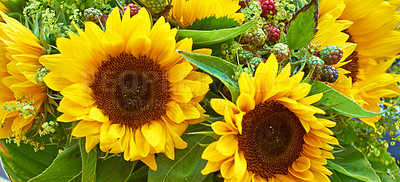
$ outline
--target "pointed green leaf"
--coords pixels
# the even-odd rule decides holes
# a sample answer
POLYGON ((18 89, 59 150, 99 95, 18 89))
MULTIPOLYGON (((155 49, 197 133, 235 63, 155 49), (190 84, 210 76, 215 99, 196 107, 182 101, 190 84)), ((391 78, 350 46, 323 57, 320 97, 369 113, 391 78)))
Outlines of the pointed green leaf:
POLYGON ((175 160, 171 160, 163 154, 158 156, 156 160, 158 167, 157 171, 149 170, 148 179, 149 182, 160 182, 191 181, 197 181, 199 182, 204 180, 208 177, 203 175, 199 172, 205 167, 207 161, 201 159, 202 152, 206 148, 197 144, 200 143, 209 143, 214 141, 211 137, 200 135, 183 135, 182 137, 188 144, 188 148, 181 150, 176 150, 175 156, 175 160))
POLYGON ((82 163, 81 156, 78 143, 76 143, 71 146, 67 148, 56 157, 51 165, 44 171, 39 175, 28 181, 33 182, 39 182, 44 181, 42 182, 53 181, 68 181, 72 180, 81 174, 82 170, 82 163))
POLYGON ((238 83, 231 79, 234 77, 235 73, 236 65, 235 65, 224 60, 220 58, 213 56, 192 53, 181 51, 180 50, 180 54, 194 65, 203 70, 209 74, 219 79, 229 89, 231 93, 232 99, 235 103, 236 98, 239 96, 239 90, 238 83))
POLYGON ((311 91, 310 91, 309 95, 313 95, 318 93, 322 93, 324 94, 321 100, 323 105, 328 106, 333 106, 332 109, 333 109, 339 113, 349 117, 356 118, 367 118, 377 116, 387 112, 391 109, 398 103, 400 102, 400 96, 393 105, 393 106, 381 112, 377 113, 369 111, 364 110, 362 107, 352 100, 329 86, 321 82, 317 81, 315 81, 312 85, 311 91))
POLYGON ((134 182, 147 182, 148 176, 149 167, 147 165, 143 165, 143 166, 139 168, 134 170, 134 171, 131 175, 127 181, 134 182))
POLYGON ((393 158, 393 162, 389 164, 385 164, 379 160, 382 160, 379 158, 369 158, 369 162, 370 162, 372 167, 383 182, 399 182, 400 180, 399 166, 397 165, 395 160, 393 158))
POLYGON ((46 146, 46 150, 40 150, 37 152, 35 152, 32 146, 22 143, 19 147, 13 143, 6 143, 4 139, 0 141, 0 154, 3 165, 3 167, 9 176, 12 181, 25 181, 38 175, 44 171, 53 161, 56 156, 57 156, 58 150, 55 146, 46 146))
POLYGON ((307 45, 312 39, 316 32, 317 21, 318 11, 318 0, 312 0, 311 2, 299 10, 292 18, 289 23, 289 26, 287 34, 287 43, 290 49, 293 49, 298 50, 307 45))
POLYGON ((250 28, 255 25, 256 21, 254 20, 249 22, 248 22, 238 27, 224 29, 214 30, 192 30, 182 29, 178 30, 178 39, 188 38, 192 38, 193 40, 193 44, 209 45, 224 42, 228 40, 232 39, 237 36, 242 34, 250 28))
POLYGON ((86 152, 85 147, 85 138, 81 138, 80 141, 80 150, 82 158, 82 181, 88 182, 90 181, 91 182, 96 181, 96 171, 97 159, 97 155, 96 148, 92 149, 89 153, 86 152))
POLYGON ((346 144, 341 146, 345 147, 342 151, 333 153, 335 159, 328 161, 328 167, 338 172, 348 176, 362 181, 369 182, 380 182, 381 180, 375 172, 366 158, 359 149, 358 149, 353 145, 348 145, 346 144))
POLYGON ((125 160, 122 156, 116 156, 103 160, 99 160, 97 164, 97 181, 99 182, 120 181, 126 181, 130 176, 137 162, 137 161, 130 162, 125 160))
POLYGON ((231 28, 239 26, 239 23, 235 20, 232 18, 228 18, 227 16, 215 18, 217 17, 214 15, 201 19, 202 20, 197 19, 190 25, 186 28, 192 30, 214 30, 227 28, 231 28))

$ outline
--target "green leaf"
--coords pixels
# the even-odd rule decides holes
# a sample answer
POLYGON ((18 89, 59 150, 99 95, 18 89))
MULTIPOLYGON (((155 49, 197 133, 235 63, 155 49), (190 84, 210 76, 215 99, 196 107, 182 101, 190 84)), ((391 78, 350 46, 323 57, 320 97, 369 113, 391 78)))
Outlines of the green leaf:
POLYGON ((287 43, 290 49, 293 49, 298 50, 307 45, 312 39, 316 32, 317 21, 318 21, 316 17, 318 16, 318 0, 312 0, 311 2, 299 10, 292 18, 289 23, 289 26, 287 34, 287 43))
POLYGON ((359 179, 353 178, 351 177, 336 171, 337 170, 331 170, 333 174, 331 175, 332 177, 331 182, 364 182, 361 180, 357 180, 359 179))
POLYGON ((385 164, 380 161, 382 159, 378 158, 368 158, 370 163, 372 167, 383 182, 396 182, 400 181, 399 166, 398 167, 395 160, 393 160, 393 162, 389 164, 385 164))
POLYGON ((126 181, 130 176, 137 162, 138 161, 131 162, 127 161, 121 156, 116 156, 103 160, 99 160, 97 164, 97 181, 99 182, 120 181, 126 181))
POLYGON ((332 110, 333 109, 339 113, 348 117, 357 118, 367 118, 377 116, 387 112, 393 108, 400 101, 400 97, 398 98, 392 106, 385 110, 381 112, 377 113, 369 111, 364 110, 362 107, 355 102, 349 98, 343 95, 329 86, 321 82, 317 81, 315 81, 312 85, 311 91, 310 91, 309 95, 315 95, 313 94, 323 93, 323 96, 321 100, 323 105, 328 106, 332 106, 332 110))
POLYGON ((193 40, 193 44, 197 44, 208 45, 224 42, 228 40, 232 39, 237 36, 242 34, 250 28, 254 26, 256 22, 256 20, 255 20, 248 22, 238 27, 215 30, 192 30, 182 29, 178 30, 178 39, 188 38, 192 38, 193 40))
POLYGON ((147 165, 143 165, 143 166, 135 170, 134 171, 131 175, 127 181, 136 182, 147 182, 148 176, 149 167, 147 165))
POLYGON ((157 171, 149 170, 148 179, 149 182, 157 181, 158 182, 164 182, 169 181, 173 182, 180 181, 197 181, 199 182, 204 180, 208 177, 203 175, 199 172, 205 167, 207 161, 201 159, 201 156, 205 148, 197 144, 200 143, 209 143, 214 140, 208 136, 198 135, 183 135, 182 137, 188 144, 188 148, 181 150, 176 150, 175 156, 175 160, 171 160, 163 154, 159 155, 156 160, 158 167, 157 171))
POLYGON ((234 77, 235 73, 236 65, 235 65, 224 60, 220 58, 213 56, 192 53, 181 51, 180 50, 180 54, 194 65, 220 80, 230 91, 232 97, 232 101, 235 102, 236 99, 239 95, 239 87, 237 82, 231 79, 232 78, 234 77))
POLYGON ((381 181, 379 177, 375 172, 366 158, 359 149, 358 149, 353 145, 348 145, 346 144, 341 146, 345 147, 341 152, 337 152, 333 153, 335 159, 328 161, 328 167, 338 172, 356 179, 368 182, 377 182, 381 181))
POLYGON ((19 147, 13 143, 6 143, 4 139, 0 141, 0 154, 3 165, 3 167, 9 176, 12 181, 26 181, 31 178, 36 176, 42 172, 52 163, 58 152, 57 146, 46 146, 46 150, 40 150, 37 152, 34 151, 32 146, 22 143, 21 143, 19 147))
POLYGON ((89 153, 86 152, 85 147, 85 138, 81 138, 80 141, 80 150, 82 158, 82 181, 88 182, 91 181, 91 182, 96 181, 96 173, 97 157, 97 153, 94 147, 89 153))
POLYGON ((202 19, 201 20, 197 19, 190 25, 186 28, 192 30, 214 30, 218 29, 231 28, 239 26, 239 23, 235 20, 233 18, 229 18, 226 16, 217 18, 215 17, 217 16, 213 15, 202 19))
POLYGON ((42 182, 51 181, 68 181, 72 180, 81 174, 82 170, 82 163, 81 156, 78 143, 76 143, 71 146, 67 148, 56 157, 51 165, 44 171, 39 175, 28 181, 33 182, 39 182, 44 181, 42 182))

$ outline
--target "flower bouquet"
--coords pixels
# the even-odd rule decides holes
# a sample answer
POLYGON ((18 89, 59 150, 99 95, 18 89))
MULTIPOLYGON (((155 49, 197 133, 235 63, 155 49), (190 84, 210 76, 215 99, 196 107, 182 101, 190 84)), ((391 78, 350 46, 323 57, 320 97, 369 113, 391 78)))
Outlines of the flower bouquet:
POLYGON ((400 71, 396 58, 400 51, 399 11, 400 3, 395 0, 152 0, 117 1, 113 0, 2 0, 0 6, 0 101, 4 108, 0 112, 0 151, 3 167, 11 181, 226 181, 400 181, 400 172, 395 158, 388 151, 399 139, 397 132, 400 128, 398 111, 400 71))

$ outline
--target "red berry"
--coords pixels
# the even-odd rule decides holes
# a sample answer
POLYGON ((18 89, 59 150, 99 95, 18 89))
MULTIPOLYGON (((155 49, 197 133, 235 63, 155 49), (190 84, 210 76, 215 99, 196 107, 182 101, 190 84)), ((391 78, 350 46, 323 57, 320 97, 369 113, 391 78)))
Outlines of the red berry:
POLYGON ((264 30, 264 31, 267 36, 267 41, 271 42, 275 42, 279 40, 281 35, 281 32, 279 28, 275 27, 270 24, 267 24, 267 28, 265 29, 264 30))
POLYGON ((129 4, 122 9, 124 9, 123 12, 125 12, 128 6, 130 9, 130 16, 132 17, 138 13, 141 8, 142 7, 139 7, 135 4, 131 3, 129 4))
POLYGON ((267 17, 267 15, 275 15, 277 12, 275 2, 272 0, 257 0, 259 1, 261 5, 262 11, 261 17, 267 17))

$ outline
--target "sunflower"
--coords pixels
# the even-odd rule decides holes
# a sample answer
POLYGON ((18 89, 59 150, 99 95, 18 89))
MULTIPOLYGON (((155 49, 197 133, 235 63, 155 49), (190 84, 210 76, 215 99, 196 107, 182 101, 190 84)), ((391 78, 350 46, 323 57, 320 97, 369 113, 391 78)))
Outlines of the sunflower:
MULTIPOLYGON (((41 57, 40 62, 52 71, 44 78, 45 82, 50 88, 60 92, 64 96, 60 103, 58 110, 63 113, 57 120, 61 122, 69 122, 80 120, 73 130, 72 135, 78 137, 87 137, 85 146, 87 153, 98 143, 102 151, 113 153, 123 153, 124 159, 128 161, 141 160, 152 169, 157 170, 154 153, 164 153, 169 159, 174 159, 174 148, 182 149, 188 146, 180 137, 189 124, 201 121, 200 116, 205 112, 198 103, 207 92, 212 79, 206 74, 194 71, 190 63, 181 57, 176 50, 191 51, 192 47, 192 39, 184 39, 176 43, 175 38, 177 30, 170 27, 163 17, 157 20, 152 29, 150 17, 145 9, 141 9, 138 14, 131 18, 129 12, 125 13, 121 21, 118 8, 114 8, 107 21, 105 33, 93 22, 86 22, 84 31, 77 28, 79 35, 69 33, 70 38, 57 38, 57 45, 61 54, 49 55, 41 57)), ((196 51, 210 54, 210 50, 206 49, 196 51)))
POLYGON ((211 99, 211 106, 217 113, 224 116, 224 121, 218 121, 210 125, 215 133, 221 136, 218 141, 211 143, 202 154, 202 158, 209 161, 202 171, 202 175, 220 170, 223 177, 228 180, 239 181, 329 181, 328 175, 333 174, 323 165, 327 164, 327 158, 332 160, 333 156, 328 150, 334 149, 328 144, 338 144, 337 139, 332 136, 333 132, 326 127, 334 127, 336 123, 326 119, 316 118, 314 114, 324 114, 324 111, 311 105, 321 99, 322 93, 306 97, 311 89, 311 85, 307 83, 301 83, 304 73, 299 73, 290 77, 291 67, 289 63, 277 76, 278 66, 275 56, 271 55, 267 61, 258 66, 254 77, 250 77, 247 73, 241 73, 239 80, 240 95, 235 104, 223 99, 211 99))
MULTIPOLYGON (((398 46, 399 42, 391 41, 400 39, 400 33, 394 29, 400 21, 398 14, 391 5, 386 2, 378 1, 346 1, 342 0, 334 1, 326 1, 322 0, 320 7, 320 16, 318 28, 318 32, 314 38, 312 43, 319 43, 324 47, 330 45, 340 46, 343 50, 344 54, 339 63, 332 66, 338 70, 339 76, 336 82, 329 85, 340 92, 353 100, 366 110, 376 112, 380 112, 380 108, 379 104, 385 104, 379 98, 386 97, 395 97, 400 94, 400 90, 397 84, 400 79, 399 75, 386 73, 386 71, 394 60, 385 62, 380 60, 394 57, 400 50, 398 46), (354 7, 357 2, 367 6, 356 12, 362 15, 352 15, 351 11, 360 7, 354 7), (380 18, 384 24, 380 24, 370 23, 375 26, 371 32, 366 22, 379 22, 380 18), (373 13, 363 13, 371 11, 367 8, 375 9, 373 13), (376 6, 381 8, 377 10, 375 4, 379 2, 376 6), (386 50, 377 50, 381 48, 386 50), (386 33, 381 34, 382 31, 386 33)), ((369 118, 359 118, 365 123, 375 128, 375 124, 380 118, 380 116, 369 118)))
POLYGON ((358 59, 371 59, 378 60, 391 59, 400 52, 400 32, 396 30, 400 22, 400 14, 395 6, 390 4, 388 1, 378 0, 345 0, 345 7, 342 13, 338 19, 341 20, 347 20, 354 23, 344 32, 350 35, 349 42, 353 42, 357 44, 356 52, 358 59))
POLYGON ((241 13, 236 13, 241 7, 239 4, 239 0, 172 0, 172 8, 170 12, 170 16, 174 19, 178 21, 181 26, 186 27, 192 24, 196 19, 200 20, 207 17, 214 16, 218 18, 221 17, 226 17, 235 19, 237 22, 242 23, 244 20, 244 15, 241 13))
POLYGON ((1 12, 0 13, 5 22, 0 22, 0 94, 1 92, 0 102, 3 106, 3 110, 0 111, 0 117, 3 125, 0 129, 0 138, 6 138, 14 136, 19 140, 22 132, 30 128, 37 113, 41 110, 41 106, 46 97, 46 88, 43 82, 41 82, 35 77, 37 70, 42 68, 38 61, 40 56, 43 54, 43 48, 39 42, 39 41, 31 31, 16 20, 7 16, 7 15, 1 12))

